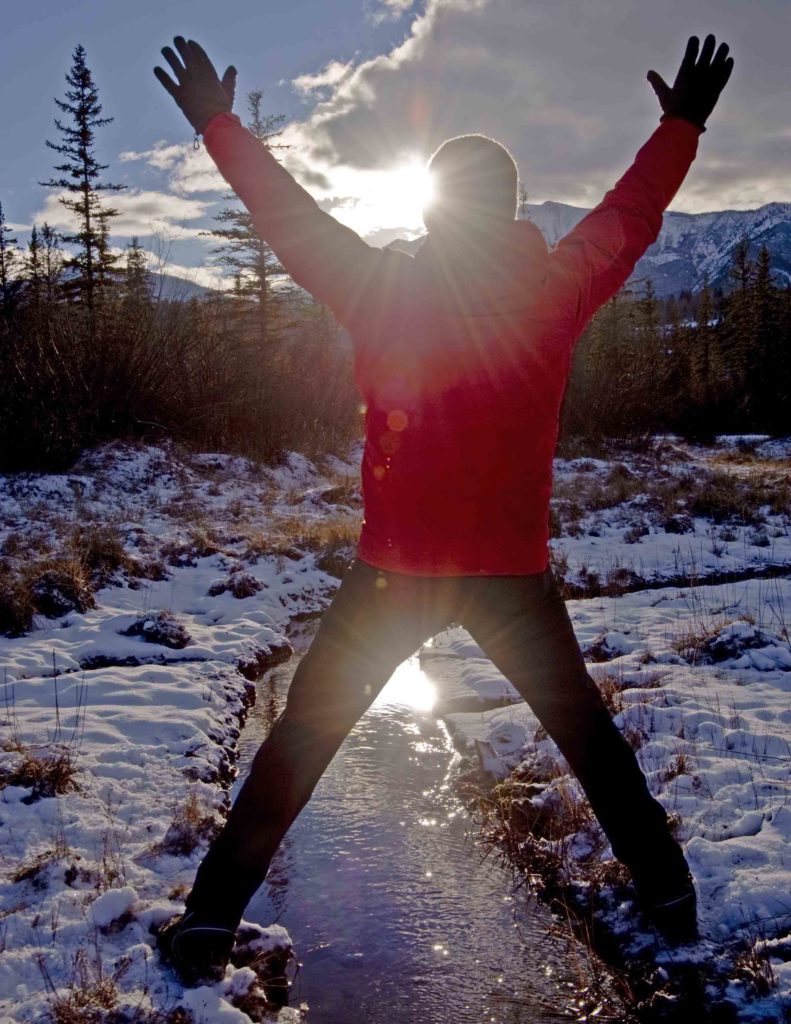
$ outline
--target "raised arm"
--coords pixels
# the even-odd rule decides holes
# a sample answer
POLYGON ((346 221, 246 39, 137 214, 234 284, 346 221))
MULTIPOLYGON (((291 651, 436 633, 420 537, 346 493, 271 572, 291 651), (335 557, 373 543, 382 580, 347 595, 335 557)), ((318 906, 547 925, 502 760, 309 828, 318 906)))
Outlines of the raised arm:
POLYGON ((636 263, 658 236, 662 225, 662 215, 681 185, 695 157, 699 138, 734 65, 723 43, 715 53, 715 38, 709 35, 698 56, 699 43, 697 37, 691 37, 673 87, 669 87, 655 71, 649 71, 648 76, 662 107, 662 122, 638 153, 631 167, 597 207, 580 222, 557 246, 550 257, 553 285, 580 330, 600 305, 617 292, 629 277, 636 263))
POLYGON ((292 279, 331 308, 344 323, 350 321, 382 254, 365 243, 359 236, 319 208, 313 199, 232 112, 237 71, 230 66, 220 80, 208 56, 198 44, 177 36, 174 41, 178 56, 169 46, 161 50, 177 81, 160 68, 155 68, 155 75, 179 105, 197 134, 203 134, 207 149, 221 173, 249 211, 258 234, 269 244, 292 279))

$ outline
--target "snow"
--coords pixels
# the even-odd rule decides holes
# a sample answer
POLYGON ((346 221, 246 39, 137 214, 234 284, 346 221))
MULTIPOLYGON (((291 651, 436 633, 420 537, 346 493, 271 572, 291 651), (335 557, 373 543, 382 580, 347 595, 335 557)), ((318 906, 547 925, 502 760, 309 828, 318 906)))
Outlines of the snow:
MULTIPOLYGON (((0 1020, 27 1021, 50 1011, 54 992, 102 977, 113 979, 120 1010, 187 1008, 196 1021, 250 1020, 238 1004, 251 992, 250 967, 231 967, 219 984, 185 991, 159 960, 151 930, 179 912, 205 848, 226 812, 236 746, 255 677, 290 651, 286 631, 293 618, 315 616, 325 608, 339 581, 319 568, 320 554, 301 539, 333 516, 353 524, 360 516, 354 497, 338 500, 358 471, 360 452, 326 458, 320 466, 295 453, 274 469, 220 453, 189 454, 171 445, 139 447, 113 443, 86 453, 70 473, 0 476, 0 551, 7 567, 70 550, 75 531, 99 525, 115 531, 128 564, 107 573, 92 608, 37 620, 27 636, 0 638, 0 713, 0 814, 0 909, 5 947, 0 965, 0 1020), (68 768, 61 792, 49 793, 21 770, 25 757, 68 768)), ((765 507, 716 525, 702 516, 658 511, 650 489, 714 469, 748 481, 752 473, 788 477, 791 441, 744 435, 705 449, 663 437, 650 453, 555 461, 560 528, 552 543, 558 573, 581 593, 609 593, 568 602, 573 622, 594 674, 607 672, 618 682, 618 726, 642 740, 638 756, 659 799, 681 818, 682 835, 700 894, 704 941, 684 955, 722 959, 731 997, 757 1022, 791 997, 788 845, 791 835, 788 727, 791 722, 791 650, 788 643, 791 549, 789 510, 765 507), (778 988, 748 1007, 749 991, 727 967, 735 943, 749 937, 770 957, 778 988), (570 514, 570 499, 595 492, 596 501, 570 514)), ((440 707, 458 741, 476 750, 484 766, 500 777, 524 761, 553 763, 557 754, 518 695, 464 632, 451 629, 421 651, 421 664, 440 684, 440 707)), ((284 929, 274 925, 253 935, 249 947, 264 952, 290 944, 284 929)), ((627 932, 628 908, 612 907, 613 930, 627 932)), ((569 849, 581 857, 592 848, 589 835, 569 839, 569 849)), ((286 1008, 277 1019, 296 1022, 300 1011, 286 1008)))
MULTIPOLYGON (((158 958, 151 929, 180 912, 196 868, 227 807, 236 739, 251 697, 252 679, 291 650, 284 631, 295 614, 313 615, 325 608, 338 581, 317 568, 315 552, 292 549, 291 557, 266 553, 255 534, 275 535, 286 517, 309 523, 338 511, 320 500, 336 479, 355 470, 337 457, 326 477, 302 456, 293 455, 271 471, 239 458, 216 454, 190 456, 170 446, 139 448, 116 444, 87 453, 71 474, 0 476, 0 543, 24 561, 41 548, 59 552, 76 525, 112 523, 131 562, 155 557, 164 564, 163 579, 139 579, 120 570, 96 594, 96 607, 50 619, 39 616, 28 636, 0 638, 4 698, 0 713, 0 773, 12 773, 13 783, 0 788, 1 855, 0 896, 4 949, 0 971, 0 1020, 24 1022, 51 1011, 54 989, 62 996, 101 977, 113 979, 119 1008, 134 1012, 189 1009, 197 1021, 250 1020, 232 1004, 251 989, 250 968, 229 966, 223 983, 185 991, 158 958), (73 781, 63 792, 39 794, 34 784, 16 784, 25 757, 67 760, 73 781), (212 530, 212 553, 201 552, 195 530, 212 530), (244 573, 256 586, 211 587, 244 573)), ((258 952, 291 946, 286 929, 275 926, 257 931, 250 945, 258 952)), ((300 1020, 299 1011, 285 1008, 276 1018, 282 1022, 300 1020)))
MULTIPOLYGON (((791 998, 791 970, 787 953, 791 922, 791 865, 788 854, 791 842, 791 753, 788 728, 791 721, 791 644, 779 608, 791 609, 791 579, 784 578, 681 589, 641 591, 615 598, 568 602, 569 611, 583 649, 598 637, 621 637, 606 665, 589 664, 594 678, 605 671, 617 680, 624 709, 614 717, 619 728, 644 738, 637 755, 653 792, 671 814, 680 814, 682 838, 699 893, 702 942, 687 955, 725 958, 744 941, 757 941, 768 951, 778 986, 772 996, 756 1001, 736 985, 730 992, 745 1020, 766 1020, 791 998), (691 648, 698 642, 714 648, 721 637, 731 644, 728 657, 702 664, 691 648), (767 641, 765 647, 749 648, 757 636, 767 641)), ((477 751, 484 767, 501 778, 528 759, 560 760, 555 748, 538 729, 538 722, 524 702, 494 709, 448 714, 447 724, 459 742, 477 751)), ((446 685, 486 698, 502 679, 491 664, 484 675, 482 655, 445 658, 430 662, 430 675, 442 693, 446 685)), ((474 642, 457 628, 442 637, 445 651, 474 652, 474 642)), ((622 916, 616 907, 611 924, 617 932, 623 930, 622 916)), ((589 849, 578 835, 578 852, 589 849)), ((677 949, 673 954, 677 963, 685 954, 677 949)))
POLYGON ((130 885, 119 889, 108 890, 96 899, 89 908, 89 917, 93 924, 100 928, 106 927, 129 911, 138 899, 137 892, 130 885))

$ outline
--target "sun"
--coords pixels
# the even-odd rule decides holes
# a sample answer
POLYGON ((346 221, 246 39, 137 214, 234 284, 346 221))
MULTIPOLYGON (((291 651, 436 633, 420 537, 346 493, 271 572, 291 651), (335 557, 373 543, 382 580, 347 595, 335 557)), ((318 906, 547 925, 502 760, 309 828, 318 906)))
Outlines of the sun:
POLYGON ((382 229, 399 229, 416 234, 423 232, 422 210, 433 196, 432 181, 424 161, 417 156, 411 156, 389 168, 374 170, 339 170, 332 176, 335 195, 344 195, 354 198, 332 208, 330 212, 339 220, 364 236, 382 229))
POLYGON ((390 195, 392 204, 391 209, 398 219, 407 226, 418 226, 422 224, 422 209, 433 198, 433 184, 432 179, 425 165, 415 158, 384 173, 383 184, 384 190, 390 195))

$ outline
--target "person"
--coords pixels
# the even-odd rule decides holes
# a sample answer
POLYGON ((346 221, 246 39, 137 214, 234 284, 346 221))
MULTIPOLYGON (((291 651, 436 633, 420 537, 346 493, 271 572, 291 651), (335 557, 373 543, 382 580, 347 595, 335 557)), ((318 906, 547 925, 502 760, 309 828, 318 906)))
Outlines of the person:
POLYGON ((572 768, 618 859, 630 870, 639 903, 669 942, 692 941, 697 935, 695 890, 686 860, 628 745, 613 723, 586 666, 548 560, 549 499, 560 408, 576 340, 597 308, 617 292, 661 229, 663 211, 676 194, 695 156, 699 137, 733 68, 727 47, 708 35, 703 44, 691 37, 672 88, 653 70, 647 75, 662 108, 660 123, 614 188, 551 252, 534 224, 516 219, 517 169, 507 149, 483 135, 458 136, 441 145, 429 162, 436 195, 423 213, 428 235, 416 254, 372 247, 325 212, 232 113, 236 71, 230 66, 221 79, 199 44, 179 36, 162 51, 174 78, 158 66, 154 73, 204 140, 207 150, 292 279, 329 307, 354 341, 356 381, 366 405, 362 475, 364 518, 358 551, 294 676, 283 712, 259 750, 225 824, 200 865, 184 911, 160 931, 158 946, 187 983, 222 977, 245 906, 265 877, 273 855, 344 739, 398 665, 449 623, 461 623, 522 695, 572 768))

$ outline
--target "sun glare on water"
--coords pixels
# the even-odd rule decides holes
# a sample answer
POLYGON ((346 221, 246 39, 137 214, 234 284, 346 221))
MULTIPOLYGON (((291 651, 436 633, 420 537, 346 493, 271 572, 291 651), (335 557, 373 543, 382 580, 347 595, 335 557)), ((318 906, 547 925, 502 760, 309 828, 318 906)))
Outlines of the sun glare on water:
POLYGON ((416 655, 402 663, 396 670, 375 701, 375 705, 398 705, 407 706, 419 711, 430 711, 436 702, 437 696, 436 688, 421 667, 416 655))

